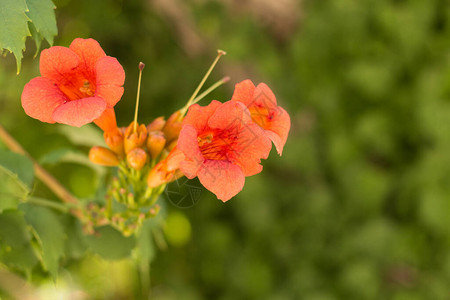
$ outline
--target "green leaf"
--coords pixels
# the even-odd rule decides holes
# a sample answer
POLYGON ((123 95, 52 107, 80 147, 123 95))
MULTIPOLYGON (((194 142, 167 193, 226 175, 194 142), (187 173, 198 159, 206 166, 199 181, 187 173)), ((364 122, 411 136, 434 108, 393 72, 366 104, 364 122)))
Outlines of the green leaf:
POLYGON ((27 229, 27 225, 22 212, 15 210, 9 210, 0 214, 0 260, 10 267, 16 267, 29 272, 38 261, 33 251, 31 243, 31 236, 27 229))
POLYGON ((19 184, 23 185, 25 189, 31 190, 34 176, 34 170, 32 161, 28 158, 22 155, 6 150, 0 149, 0 172, 2 171, 17 179, 17 181, 20 181, 19 184))
POLYGON ((3 170, 0 166, 0 214, 4 210, 17 208, 22 199, 25 199, 28 194, 28 190, 24 189, 23 185, 18 184, 17 178, 17 174, 7 173, 3 170))
POLYGON ((18 154, 5 150, 0 150, 0 212, 4 210, 17 208, 18 204, 29 195, 32 186, 33 176, 33 163, 27 158, 18 154))
MULTIPOLYGON (((51 46, 52 46, 54 37, 57 33, 57 29, 55 15, 54 10, 55 6, 51 0, 25 0, 29 11, 26 13, 31 20, 35 28, 39 34, 38 38, 41 37, 41 39, 46 39, 51 46)), ((38 46, 38 42, 35 36, 36 43, 38 46)))
POLYGON ((93 146, 106 146, 103 136, 100 130, 95 126, 91 124, 87 124, 79 128, 71 126, 66 125, 62 125, 57 128, 60 133, 71 141, 75 145, 92 147, 93 146))
POLYGON ((43 156, 39 161, 42 165, 48 164, 53 165, 51 164, 66 163, 74 163, 86 166, 95 171, 98 176, 103 176, 107 170, 105 168, 98 165, 92 163, 89 159, 86 154, 79 151, 75 151, 72 149, 64 148, 62 149, 58 149, 51 152, 43 156))
POLYGON ((110 226, 104 226, 96 229, 96 234, 86 237, 87 243, 92 251, 98 254, 104 258, 112 260, 124 258, 130 255, 132 250, 135 246, 136 242, 133 236, 127 237, 123 236, 119 231, 110 226))
POLYGON ((58 266, 59 260, 63 255, 65 247, 65 243, 66 237, 64 229, 57 215, 52 211, 46 208, 35 206, 28 204, 23 204, 19 208, 25 212, 25 219, 33 228, 36 234, 36 239, 37 239, 42 251, 42 264, 50 273, 55 279, 58 272, 58 266))
POLYGON ((67 237, 66 246, 66 255, 71 258, 79 259, 86 253, 87 247, 85 239, 86 239, 81 226, 80 222, 74 217, 69 215, 63 217, 64 226, 67 237))
POLYGON ((36 51, 34 57, 35 59, 39 53, 42 43, 43 38, 42 36, 37 30, 33 24, 34 23, 29 22, 29 29, 33 38, 35 41, 36 47, 36 51))
POLYGON ((22 52, 25 48, 25 41, 27 36, 30 36, 30 32, 27 23, 29 19, 26 14, 27 8, 25 0, 0 0, 0 49, 7 49, 15 55, 17 66, 17 73, 20 73, 21 61, 23 56, 22 52))

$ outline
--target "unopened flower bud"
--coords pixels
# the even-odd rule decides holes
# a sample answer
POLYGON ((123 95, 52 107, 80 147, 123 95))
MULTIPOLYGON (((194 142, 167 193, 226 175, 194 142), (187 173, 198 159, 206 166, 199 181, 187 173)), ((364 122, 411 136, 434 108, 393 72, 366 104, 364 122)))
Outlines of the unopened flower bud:
POLYGON ((156 204, 154 207, 150 208, 149 212, 148 213, 149 217, 153 217, 159 213, 160 209, 160 205, 156 204))
POLYGON ((156 159, 164 148, 166 143, 166 140, 162 131, 150 131, 148 135, 147 142, 147 148, 149 151, 150 155, 152 159, 156 159))
POLYGON ((179 139, 176 139, 174 140, 169 144, 166 146, 167 151, 171 151, 176 147, 178 140, 179 139))
POLYGON ((113 177, 112 180, 112 187, 115 189, 119 189, 120 187, 120 182, 118 177, 113 177))
POLYGON ((114 152, 120 157, 123 157, 124 153, 124 141, 122 132, 118 129, 118 130, 110 132, 104 132, 104 139, 109 148, 114 152))
POLYGON ((164 132, 167 142, 168 143, 177 138, 178 138, 179 134, 181 130, 182 121, 181 112, 177 111, 171 115, 165 124, 162 131, 164 132))
POLYGON ((130 204, 130 205, 134 203, 134 194, 132 193, 128 193, 127 198, 128 204, 130 204))
POLYGON ((95 233, 94 226, 93 222, 91 221, 89 221, 84 224, 83 223, 82 229, 85 234, 89 235, 93 235, 95 233))
POLYGON ((119 164, 119 160, 116 154, 110 150, 104 147, 96 146, 95 146, 90 149, 89 156, 90 161, 97 164, 107 166, 116 166, 119 164))
POLYGON ((143 149, 139 148, 136 148, 127 153, 127 161, 129 166, 137 170, 138 170, 142 169, 145 164, 147 160, 147 154, 143 149))
POLYGON ((161 131, 163 128, 166 122, 162 116, 155 119, 149 124, 147 125, 147 129, 149 132, 152 131, 161 131))
POLYGON ((166 175, 167 173, 163 171, 163 162, 159 162, 156 166, 151 169, 147 178, 147 183, 150 188, 154 188, 159 186, 164 183, 165 183, 166 179, 166 175))
POLYGON ((136 126, 136 131, 134 131, 134 122, 133 122, 126 128, 124 138, 124 147, 125 153, 127 153, 132 150, 143 146, 146 140, 147 136, 147 130, 146 126, 142 124, 138 126, 136 126))

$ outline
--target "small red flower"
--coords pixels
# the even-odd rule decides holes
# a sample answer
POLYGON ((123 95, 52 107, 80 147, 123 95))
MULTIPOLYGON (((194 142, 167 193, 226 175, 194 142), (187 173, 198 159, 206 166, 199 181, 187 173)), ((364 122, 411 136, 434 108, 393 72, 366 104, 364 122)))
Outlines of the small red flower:
POLYGON ((125 76, 123 68, 116 59, 105 54, 98 42, 92 39, 85 39, 77 38, 71 44, 69 48, 57 46, 42 51, 40 59, 40 72, 42 76, 33 79, 25 85, 21 98, 23 108, 28 115, 41 121, 51 123, 56 122, 78 127, 91 122, 100 117, 106 108, 112 108, 120 99, 123 93, 123 87, 125 76))
POLYGON ((255 87, 251 80, 244 80, 236 85, 232 100, 239 101, 246 105, 254 122, 256 123, 264 129, 267 136, 271 139, 280 155, 281 155, 288 136, 291 124, 289 114, 284 109, 277 105, 277 101, 275 96, 269 87, 265 83, 260 83, 255 89, 255 87))
POLYGON ((250 176, 259 173, 262 169, 259 160, 267 158, 271 148, 270 140, 266 137, 263 130, 250 119, 248 110, 242 102, 230 101, 223 103, 212 101, 208 106, 202 107, 196 104, 191 106, 183 122, 183 126, 178 139, 177 148, 184 153, 185 157, 179 167, 186 177, 191 179, 197 176, 202 184, 224 202, 236 195, 244 186, 245 176, 250 176))

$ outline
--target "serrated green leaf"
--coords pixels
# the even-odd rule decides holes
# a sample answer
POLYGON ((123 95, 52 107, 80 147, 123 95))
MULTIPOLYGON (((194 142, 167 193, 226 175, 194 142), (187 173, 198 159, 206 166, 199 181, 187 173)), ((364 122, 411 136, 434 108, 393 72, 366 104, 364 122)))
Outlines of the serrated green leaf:
POLYGON ((23 185, 25 189, 31 190, 34 177, 34 170, 32 161, 28 158, 22 155, 6 150, 0 149, 0 172, 2 171, 9 174, 14 178, 16 178, 19 184, 23 185))
POLYGON ((42 38, 46 39, 51 46, 52 46, 54 37, 57 33, 57 29, 55 15, 54 10, 55 6, 51 0, 25 0, 28 7, 27 15, 31 20, 35 28, 42 38))
POLYGON ((104 226, 96 229, 96 234, 86 237, 87 244, 91 250, 106 259, 114 260, 124 258, 130 255, 132 250, 135 246, 136 242, 133 236, 127 237, 123 236, 120 232, 110 226, 104 226))
POLYGON ((43 38, 42 36, 36 29, 32 22, 29 22, 29 29, 34 40, 36 45, 36 51, 34 57, 35 58, 36 58, 40 51, 40 50, 42 43, 43 38))
POLYGON ((30 32, 27 24, 30 20, 26 14, 27 8, 25 0, 0 0, 0 49, 6 49, 13 53, 16 58, 17 69, 17 73, 20 73, 21 64, 21 60, 23 56, 22 52, 25 48, 25 41, 27 36, 30 36, 30 32))
POLYGON ((63 226, 58 217, 54 212, 46 208, 35 206, 28 204, 23 204, 19 207, 25 214, 25 219, 32 227, 35 231, 38 242, 42 250, 42 261, 43 265, 55 279, 57 275, 59 259, 64 255, 65 243, 66 237, 63 226))
POLYGON ((4 169, 0 167, 0 214, 4 210, 17 208, 21 200, 25 199, 29 193, 28 189, 24 188, 24 184, 19 184, 20 181, 17 180, 17 175, 4 170, 4 169))
POLYGON ((7 265, 11 267, 16 267, 29 272, 38 261, 37 258, 32 249, 31 242, 31 236, 27 229, 27 225, 22 212, 15 210, 9 210, 0 214, 0 259, 7 265))
POLYGON ((30 193, 33 179, 33 164, 29 159, 25 157, 7 150, 0 150, 0 212, 4 210, 17 208, 21 200, 25 199, 29 193, 30 193))

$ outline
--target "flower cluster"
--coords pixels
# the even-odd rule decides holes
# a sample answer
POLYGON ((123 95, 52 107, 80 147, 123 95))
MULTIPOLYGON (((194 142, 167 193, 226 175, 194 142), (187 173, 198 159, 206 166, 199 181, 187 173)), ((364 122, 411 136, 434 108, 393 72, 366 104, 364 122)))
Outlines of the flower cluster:
MULTIPOLYGON (((106 220, 125 231, 127 225, 125 219, 135 218, 142 221, 145 216, 154 216, 158 207, 155 203, 167 184, 183 176, 190 179, 198 177, 203 186, 225 203, 243 189, 245 177, 254 175, 262 171, 261 160, 268 157, 273 143, 281 156, 290 128, 289 114, 277 104, 276 97, 265 83, 255 86, 249 79, 236 84, 234 93, 230 100, 223 103, 215 100, 205 107, 195 104, 195 93, 185 107, 175 112, 168 118, 158 117, 149 124, 138 124, 136 120, 126 127, 117 127, 114 106, 123 95, 124 72, 117 60, 106 55, 95 40, 75 39, 69 48, 55 46, 42 52, 40 68, 42 77, 33 78, 25 87, 22 96, 22 105, 28 116, 50 123, 62 123, 78 127, 94 121, 103 131, 107 147, 92 147, 88 156, 92 162, 106 166, 116 166, 117 170, 106 198, 106 208, 97 210, 103 214, 102 225, 106 220), (128 210, 115 213, 111 210, 114 203, 125 204, 128 210)), ((140 71, 145 66, 141 62, 140 71)))

